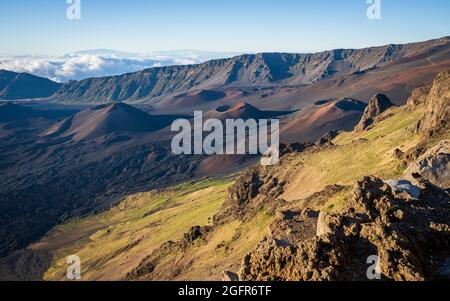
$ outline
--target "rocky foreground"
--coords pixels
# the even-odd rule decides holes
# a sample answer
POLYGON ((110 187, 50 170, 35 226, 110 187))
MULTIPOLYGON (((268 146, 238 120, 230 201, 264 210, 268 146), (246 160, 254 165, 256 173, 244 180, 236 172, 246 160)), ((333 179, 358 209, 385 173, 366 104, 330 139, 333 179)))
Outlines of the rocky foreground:
POLYGON ((423 179, 417 180, 421 195, 418 199, 401 189, 394 189, 389 185, 376 177, 366 177, 357 183, 353 189, 351 199, 344 213, 330 214, 307 209, 303 210, 287 209, 279 212, 279 217, 271 226, 271 235, 261 242, 259 246, 245 258, 240 273, 242 280, 368 280, 368 259, 372 256, 379 256, 379 270, 384 280, 430 280, 448 277, 448 259, 450 247, 450 227, 448 218, 450 214, 449 197, 447 192, 423 179))

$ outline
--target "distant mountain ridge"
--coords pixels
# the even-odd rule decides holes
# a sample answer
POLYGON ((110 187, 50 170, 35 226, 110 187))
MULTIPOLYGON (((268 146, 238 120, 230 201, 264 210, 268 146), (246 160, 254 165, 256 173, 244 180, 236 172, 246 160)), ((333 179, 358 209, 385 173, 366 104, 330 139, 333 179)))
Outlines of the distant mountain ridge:
POLYGON ((25 73, 17 73, 4 70, 0 70, 0 99, 9 100, 14 100, 32 98, 46 98, 51 96, 60 88, 60 84, 54 82, 48 79, 35 76, 25 73))
POLYGON ((299 87, 316 83, 339 76, 347 76, 363 74, 369 71, 386 65, 395 61, 404 60, 418 56, 426 52, 433 53, 450 49, 450 37, 423 42, 400 45, 390 45, 360 49, 340 49, 310 54, 268 53, 240 55, 229 59, 212 60, 199 65, 181 65, 152 68, 137 72, 117 76, 94 78, 78 81, 71 81, 62 85, 50 98, 55 101, 73 103, 99 103, 123 101, 132 102, 140 101, 149 102, 153 99, 188 91, 194 89, 208 89, 228 87, 257 87, 261 86, 272 87, 294 86, 299 87))
POLYGON ((64 84, 53 97, 55 100, 67 102, 123 101, 135 101, 164 96, 193 89, 204 89, 228 86, 269 86, 276 85, 280 86, 291 85, 295 86, 312 84, 337 75, 348 75, 359 72, 364 72, 401 58, 415 55, 432 48, 450 44, 450 37, 425 42, 400 45, 391 45, 359 49, 340 49, 311 54, 267 53, 236 56, 229 59, 212 60, 198 65, 173 66, 153 68, 134 73, 111 77, 96 78, 64 84))

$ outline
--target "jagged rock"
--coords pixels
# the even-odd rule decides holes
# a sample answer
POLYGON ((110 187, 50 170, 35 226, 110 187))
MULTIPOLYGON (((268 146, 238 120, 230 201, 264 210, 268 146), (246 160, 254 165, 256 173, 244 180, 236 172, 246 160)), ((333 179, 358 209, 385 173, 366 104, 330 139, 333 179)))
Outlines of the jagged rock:
POLYGON ((436 146, 427 151, 426 153, 420 156, 416 162, 411 163, 404 173, 404 177, 409 180, 414 182, 417 175, 427 180, 436 185, 446 189, 450 188, 450 141, 444 140, 436 146))
POLYGON ((407 102, 407 106, 409 110, 414 110, 420 106, 425 105, 431 88, 431 86, 424 86, 426 87, 421 87, 413 90, 412 95, 408 98, 407 102))
POLYGON ((440 73, 434 81, 426 101, 426 112, 421 122, 420 127, 421 131, 425 133, 428 136, 433 136, 437 133, 441 133, 448 130, 450 117, 450 70, 447 70, 440 73))
POLYGON ((268 204, 274 204, 278 201, 278 197, 284 192, 284 187, 286 183, 271 175, 268 169, 264 167, 258 166, 249 169, 243 173, 229 189, 227 197, 223 205, 217 214, 213 217, 214 225, 219 225, 237 219, 249 218, 255 214, 259 209, 268 204))
POLYGON ((280 156, 283 156, 289 154, 296 153, 300 153, 304 151, 312 145, 308 143, 300 143, 282 144, 281 142, 279 152, 280 150, 280 156))
POLYGON ((377 94, 370 100, 369 104, 366 108, 361 120, 355 128, 355 132, 361 132, 365 130, 369 127, 374 123, 374 118, 378 116, 394 105, 386 95, 382 94, 377 94))
POLYGON ((307 208, 303 210, 294 209, 290 210, 281 210, 277 215, 276 222, 269 227, 272 238, 278 241, 279 244, 290 245, 295 245, 304 239, 310 238, 316 236, 316 229, 319 212, 307 208))
POLYGON ((325 134, 320 138, 317 140, 316 145, 324 145, 332 143, 332 140, 338 136, 340 132, 341 131, 334 130, 332 131, 330 131, 325 134))
MULTIPOLYGON (((289 239, 290 235, 282 235, 286 220, 277 220, 271 227, 271 235, 262 240, 256 249, 246 256, 242 263, 240 274, 242 280, 367 280, 367 272, 370 266, 366 263, 370 256, 378 256, 382 279, 387 280, 425 280, 442 279, 450 245, 450 199, 448 193, 425 180, 417 181, 421 192, 421 198, 415 201, 393 192, 389 185, 374 177, 365 177, 356 184, 346 210, 339 214, 321 215, 329 226, 324 236, 303 237, 294 243, 289 239)), ((294 228, 296 223, 302 224, 303 219, 292 219, 288 223, 294 228)))
POLYGON ((227 198, 218 214, 214 215, 214 224, 221 224, 234 219, 241 217, 245 214, 245 209, 250 202, 259 194, 264 182, 261 178, 259 167, 253 167, 244 172, 237 180, 233 186, 229 188, 227 198))
POLYGON ((450 109, 450 70, 447 70, 440 73, 435 79, 432 85, 415 89, 412 93, 407 102, 408 109, 412 111, 423 105, 426 111, 422 119, 415 124, 413 128, 414 132, 420 132, 425 134, 426 139, 442 133, 449 129, 450 109))
POLYGON ((195 227, 190 228, 190 230, 186 233, 184 234, 183 239, 184 240, 186 244, 188 244, 204 236, 210 232, 211 228, 209 227, 193 226, 195 227))
POLYGON ((330 216, 329 214, 324 212, 320 212, 317 223, 317 234, 315 234, 319 237, 327 235, 332 233, 333 231, 330 226, 330 222, 329 220, 330 216))
POLYGON ((229 282, 235 282, 239 281, 239 276, 233 272, 225 271, 221 273, 222 279, 222 281, 229 282))

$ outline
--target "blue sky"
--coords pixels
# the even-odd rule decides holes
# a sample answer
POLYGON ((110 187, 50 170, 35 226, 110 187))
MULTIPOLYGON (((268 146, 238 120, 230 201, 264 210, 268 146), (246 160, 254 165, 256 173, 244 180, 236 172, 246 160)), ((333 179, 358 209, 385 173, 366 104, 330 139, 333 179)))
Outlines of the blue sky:
POLYGON ((81 0, 81 21, 69 21, 66 16, 67 0, 0 0, 0 53, 19 54, 55 54, 86 49, 106 48, 132 52, 142 52, 162 50, 191 49, 219 51, 258 52, 268 51, 309 52, 335 48, 356 48, 377 45, 418 41, 450 35, 450 0, 382 0, 382 19, 377 21, 368 20, 366 13, 368 5, 365 0, 166 0, 81 0))

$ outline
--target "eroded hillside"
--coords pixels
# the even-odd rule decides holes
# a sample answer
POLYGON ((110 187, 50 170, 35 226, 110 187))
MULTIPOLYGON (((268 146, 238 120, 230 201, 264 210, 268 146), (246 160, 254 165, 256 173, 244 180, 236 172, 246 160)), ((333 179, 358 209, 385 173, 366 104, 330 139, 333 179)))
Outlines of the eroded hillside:
POLYGON ((51 250, 55 255, 52 266, 45 275, 46 280, 60 280, 65 278, 65 256, 75 253, 82 258, 85 279, 170 280, 216 280, 237 277, 247 280, 363 280, 367 268, 366 257, 371 254, 380 256, 383 279, 414 280, 439 279, 448 277, 447 269, 450 241, 448 178, 449 160, 448 140, 450 136, 447 123, 437 121, 448 114, 449 72, 443 72, 431 88, 415 90, 406 106, 389 108, 373 118, 373 122, 367 129, 325 136, 318 144, 296 144, 284 146, 281 163, 273 167, 253 167, 242 173, 236 180, 210 180, 178 186, 168 190, 130 196, 112 210, 58 227, 39 243, 30 247, 34 251, 51 250), (439 108, 433 107, 430 103, 440 104, 439 108))

